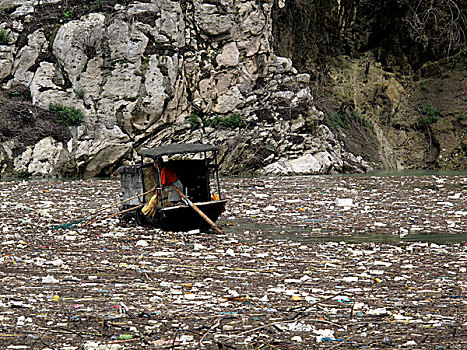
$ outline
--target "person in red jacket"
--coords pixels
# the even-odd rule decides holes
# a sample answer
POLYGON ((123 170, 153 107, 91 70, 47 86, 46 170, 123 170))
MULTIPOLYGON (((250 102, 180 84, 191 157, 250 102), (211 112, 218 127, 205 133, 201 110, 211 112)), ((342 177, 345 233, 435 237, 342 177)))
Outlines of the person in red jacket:
MULTIPOLYGON (((176 173, 163 162, 162 159, 159 158, 154 161, 154 165, 156 169, 160 170, 161 181, 162 191, 167 187, 168 195, 168 205, 174 205, 178 204, 181 200, 181 196, 177 192, 170 184, 174 184, 178 189, 183 192, 183 186, 176 173)), ((156 191, 157 187, 157 183, 150 191, 156 191)))

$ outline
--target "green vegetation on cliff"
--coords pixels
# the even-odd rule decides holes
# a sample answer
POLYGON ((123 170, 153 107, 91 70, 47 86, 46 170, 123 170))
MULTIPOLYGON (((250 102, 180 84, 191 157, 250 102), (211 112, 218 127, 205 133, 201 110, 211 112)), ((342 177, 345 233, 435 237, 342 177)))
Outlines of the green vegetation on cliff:
POLYGON ((4 28, 0 28, 0 45, 6 45, 9 43, 10 37, 9 39, 9 34, 4 28))
POLYGON ((59 103, 51 103, 49 106, 49 110, 57 114, 58 116, 57 122, 64 124, 68 126, 74 126, 81 125, 83 118, 83 113, 78 109, 74 107, 69 107, 59 103))

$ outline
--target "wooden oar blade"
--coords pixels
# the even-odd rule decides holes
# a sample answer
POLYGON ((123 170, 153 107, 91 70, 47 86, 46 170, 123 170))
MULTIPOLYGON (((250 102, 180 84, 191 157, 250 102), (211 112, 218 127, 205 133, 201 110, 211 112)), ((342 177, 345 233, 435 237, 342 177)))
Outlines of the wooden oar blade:
POLYGON ((183 192, 172 183, 170 185, 174 188, 179 195, 184 199, 186 203, 198 213, 204 220, 210 224, 212 228, 218 232, 218 233, 223 234, 222 230, 205 214, 191 201, 183 194, 183 192))

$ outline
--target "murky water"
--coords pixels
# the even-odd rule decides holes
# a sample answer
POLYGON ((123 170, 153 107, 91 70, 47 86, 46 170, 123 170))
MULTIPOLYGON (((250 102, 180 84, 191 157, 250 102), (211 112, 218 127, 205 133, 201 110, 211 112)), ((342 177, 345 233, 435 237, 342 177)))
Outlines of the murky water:
POLYGON ((220 225, 228 225, 226 231, 233 232, 236 234, 246 233, 245 240, 250 241, 254 237, 260 237, 263 239, 269 239, 279 241, 314 242, 333 242, 360 243, 366 242, 381 243, 414 242, 424 242, 441 244, 451 242, 467 242, 467 232, 455 234, 432 233, 428 234, 424 233, 419 233, 402 236, 401 235, 381 234, 356 234, 342 235, 336 230, 324 230, 312 228, 277 226, 245 220, 227 220, 222 218, 218 221, 220 225))
POLYGON ((395 176, 424 176, 428 175, 437 176, 467 176, 467 171, 450 171, 428 170, 401 170, 397 171, 391 170, 386 171, 382 170, 376 170, 370 172, 359 174, 344 174, 330 175, 328 176, 345 177, 347 176, 352 177, 368 177, 372 176, 376 177, 395 176))
POLYGON ((414 243, 365 243, 379 241, 459 238, 467 231, 467 177, 350 177, 308 176, 223 179, 223 187, 228 206, 220 223, 225 234, 170 232, 133 225, 120 225, 118 217, 110 217, 113 207, 80 227, 51 230, 51 226, 85 217, 118 201, 120 190, 118 181, 101 180, 0 182, 0 276, 2 280, 0 349, 36 348, 42 344, 56 348, 112 348, 119 343, 127 349, 160 348, 218 348, 220 343, 245 348, 271 348, 271 344, 299 349, 326 348, 434 348, 439 344, 450 349, 461 349, 465 342, 460 331, 467 321, 466 311, 462 303, 465 298, 467 251, 463 242, 438 245, 414 243), (317 335, 324 330, 341 343, 317 342, 317 335), (337 199, 346 199, 350 205, 340 206, 337 199), (333 243, 342 240, 353 241, 357 244, 333 243), (186 341, 174 343, 183 336, 186 341))
MULTIPOLYGON (((228 200, 227 213, 217 222, 223 226, 225 232, 245 237, 245 241, 264 238, 279 241, 314 242, 352 242, 356 243, 371 242, 379 243, 422 242, 444 243, 453 242, 467 242, 467 172, 445 172, 425 171, 382 172, 320 176, 225 178, 221 181, 223 194, 228 200), (336 205, 336 198, 346 198, 353 201, 353 207, 347 210, 336 205)), ((21 182, 37 181, 42 182, 55 181, 46 179, 29 179, 25 180, 3 179, 21 182)), ((114 178, 111 183, 118 187, 120 181, 114 178)), ((93 179, 99 182, 103 179, 93 179)))
POLYGON ((246 240, 255 236, 277 240, 288 240, 302 242, 317 242, 340 241, 360 243, 365 242, 395 243, 400 242, 432 242, 436 243, 459 242, 467 242, 467 172, 406 171, 404 172, 377 172, 365 174, 313 176, 249 178, 226 179, 225 184, 230 210, 220 223, 226 225, 226 231, 233 231, 237 234, 245 233, 246 240), (351 203, 347 208, 338 201, 351 203))

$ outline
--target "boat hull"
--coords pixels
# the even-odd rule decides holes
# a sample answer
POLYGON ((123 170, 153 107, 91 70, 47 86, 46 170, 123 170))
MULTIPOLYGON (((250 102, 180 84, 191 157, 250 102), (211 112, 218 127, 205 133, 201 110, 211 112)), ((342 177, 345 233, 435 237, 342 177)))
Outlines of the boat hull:
MULTIPOLYGON (((157 210, 154 217, 146 216, 142 214, 141 209, 137 209, 133 215, 135 220, 139 225, 156 227, 168 231, 188 231, 196 229, 207 229, 211 226, 194 209, 187 205, 177 205, 175 206, 165 207, 157 210)), ((218 200, 214 201, 194 203, 205 215, 214 222, 217 220, 225 208, 226 200, 218 200)))

